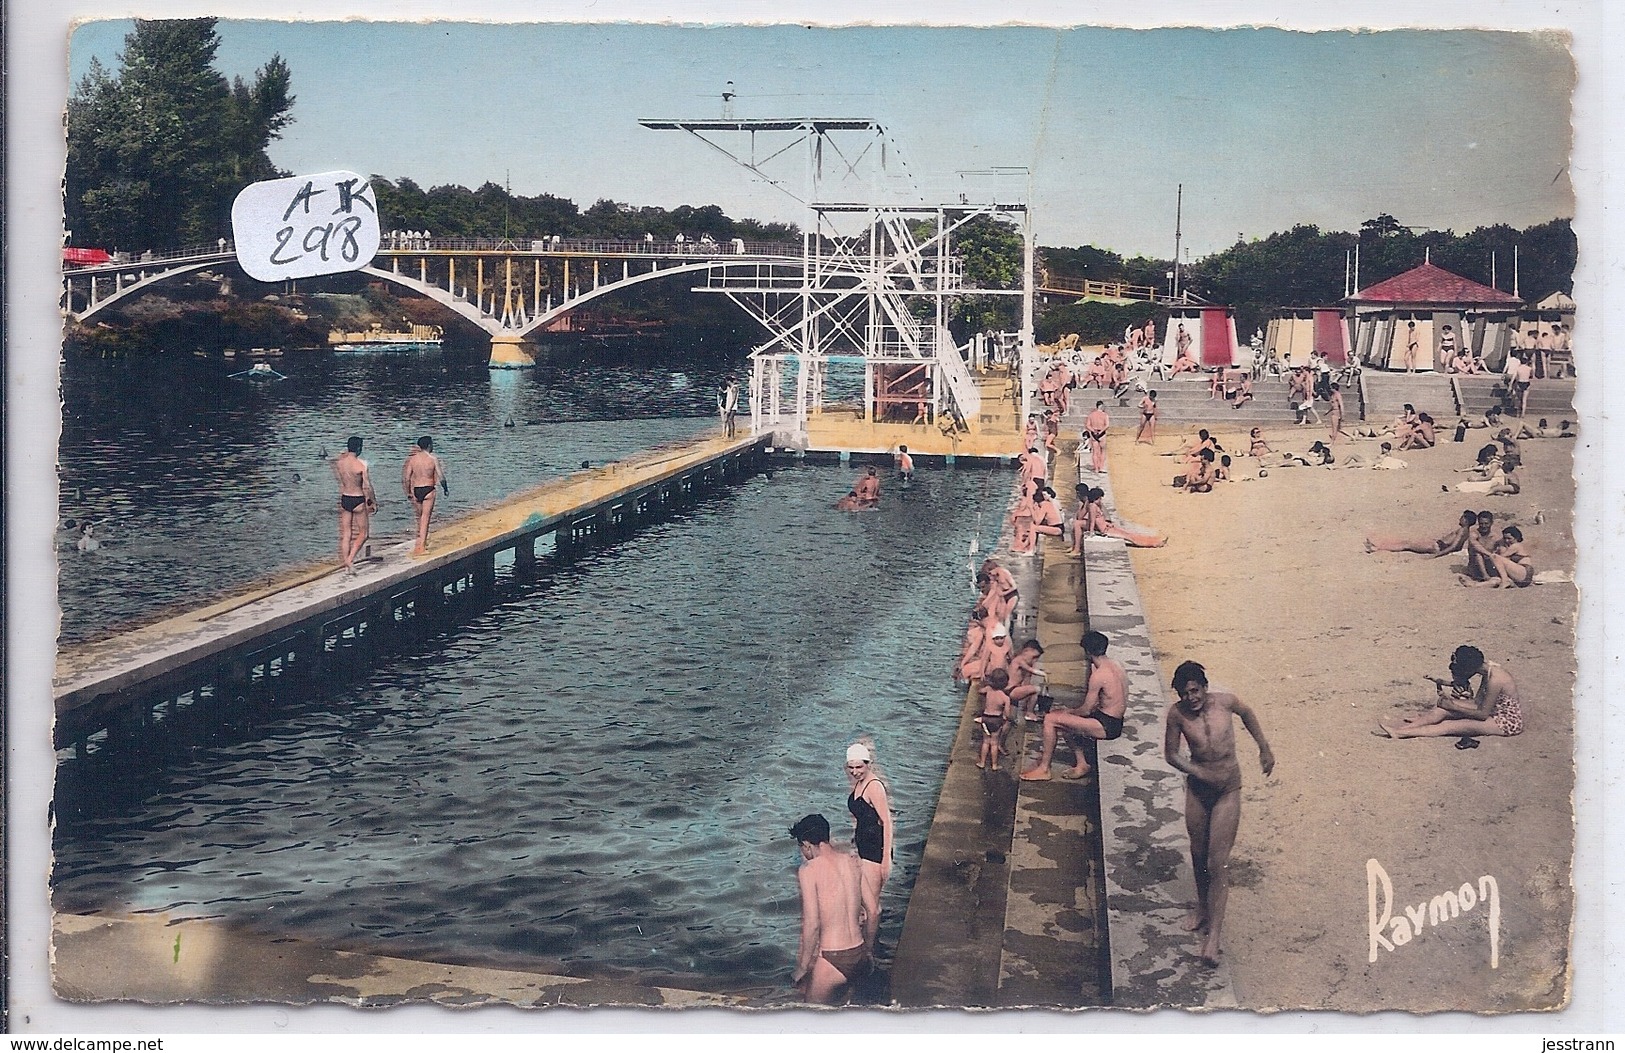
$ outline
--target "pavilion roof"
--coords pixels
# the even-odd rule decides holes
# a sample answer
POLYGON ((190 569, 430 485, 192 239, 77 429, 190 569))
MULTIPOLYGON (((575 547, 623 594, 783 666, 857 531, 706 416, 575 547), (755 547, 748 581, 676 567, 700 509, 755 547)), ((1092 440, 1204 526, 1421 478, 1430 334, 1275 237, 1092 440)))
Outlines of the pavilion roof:
POLYGON ((1507 306, 1522 303, 1516 296, 1452 273, 1426 261, 1416 268, 1359 291, 1343 302, 1355 304, 1385 304, 1507 306))

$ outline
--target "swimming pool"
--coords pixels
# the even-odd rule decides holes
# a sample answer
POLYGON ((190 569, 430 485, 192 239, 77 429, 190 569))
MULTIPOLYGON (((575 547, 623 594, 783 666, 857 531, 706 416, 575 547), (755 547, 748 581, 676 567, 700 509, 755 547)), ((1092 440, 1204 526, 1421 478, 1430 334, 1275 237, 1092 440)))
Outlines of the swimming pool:
POLYGON ((896 942, 964 697, 947 678, 972 592, 966 550, 1009 481, 990 469, 920 471, 911 490, 888 493, 878 511, 846 515, 831 508, 856 473, 840 466, 799 466, 762 475, 604 549, 596 549, 346 686, 283 700, 268 718, 195 742, 164 742, 155 756, 102 755, 64 764, 58 789, 53 896, 57 910, 222 918, 251 928, 380 954, 601 975, 730 992, 786 986, 797 940, 796 848, 786 828, 804 812, 821 811, 846 836, 844 745, 859 735, 872 735, 895 802, 897 863, 883 903, 882 943, 896 942))

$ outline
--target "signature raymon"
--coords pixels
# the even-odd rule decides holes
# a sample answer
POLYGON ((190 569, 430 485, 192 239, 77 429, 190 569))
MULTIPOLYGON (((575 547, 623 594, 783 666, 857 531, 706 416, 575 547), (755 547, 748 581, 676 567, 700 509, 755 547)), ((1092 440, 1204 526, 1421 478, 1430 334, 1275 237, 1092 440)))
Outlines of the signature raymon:
POLYGON ((1394 896, 1391 878, 1376 858, 1367 861, 1369 962, 1377 962, 1380 950, 1392 951, 1421 935, 1425 927, 1437 927, 1471 912, 1480 905, 1487 907, 1490 942, 1490 967, 1498 969, 1499 949, 1500 902, 1498 883, 1492 875, 1480 876, 1476 886, 1469 881, 1414 905, 1402 904, 1403 912, 1397 917, 1393 915, 1394 896))

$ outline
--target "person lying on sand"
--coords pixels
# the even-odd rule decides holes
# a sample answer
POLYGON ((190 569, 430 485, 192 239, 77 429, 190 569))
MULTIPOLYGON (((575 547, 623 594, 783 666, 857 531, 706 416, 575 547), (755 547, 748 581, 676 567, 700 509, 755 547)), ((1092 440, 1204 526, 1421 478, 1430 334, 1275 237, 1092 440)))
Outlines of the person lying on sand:
POLYGON ((1487 661, 1479 648, 1463 644, 1450 656, 1450 680, 1432 678, 1436 688, 1436 703, 1434 707, 1416 717, 1378 723, 1375 734, 1392 738, 1461 736, 1470 739, 1482 736, 1509 737, 1521 734, 1524 729, 1521 705, 1513 678, 1499 664, 1487 661), (1471 678, 1481 677, 1476 692, 1472 691, 1471 678))
POLYGON ((1388 552, 1404 552, 1422 554, 1436 558, 1465 549, 1469 534, 1477 521, 1477 513, 1470 508, 1461 513, 1456 528, 1436 538, 1405 539, 1393 536, 1372 535, 1365 538, 1365 552, 1370 553, 1379 551, 1388 552))
POLYGON ((1517 465, 1516 458, 1503 458, 1495 455, 1492 447, 1486 446, 1480 453, 1481 459, 1486 451, 1491 451, 1487 461, 1482 461, 1475 472, 1482 477, 1456 484, 1454 490, 1458 492, 1497 496, 1520 493, 1521 487, 1515 475, 1508 472, 1508 463, 1514 470, 1517 465))
POLYGON ((1335 467, 1335 456, 1325 442, 1316 441, 1303 456, 1283 450, 1278 467, 1317 466, 1335 467))
POLYGON ((1080 485, 1078 489, 1079 507, 1073 526, 1073 544, 1068 554, 1081 555, 1083 537, 1090 534, 1120 538, 1133 547, 1160 547, 1167 544, 1167 538, 1154 532, 1146 533, 1135 532, 1112 522, 1107 516, 1103 507, 1104 491, 1099 488, 1087 488, 1080 485))

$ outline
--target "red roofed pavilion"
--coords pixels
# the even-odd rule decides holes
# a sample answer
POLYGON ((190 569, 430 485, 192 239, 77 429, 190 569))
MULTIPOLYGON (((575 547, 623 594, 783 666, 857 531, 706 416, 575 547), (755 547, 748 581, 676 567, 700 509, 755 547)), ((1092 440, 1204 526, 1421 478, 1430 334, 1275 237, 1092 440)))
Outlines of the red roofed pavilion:
POLYGON ((1428 262, 1411 270, 1357 292, 1343 302, 1359 306, 1398 306, 1472 308, 1515 307, 1522 301, 1510 294, 1454 274, 1428 262))
POLYGON ((1513 316, 1523 304, 1519 297, 1452 273, 1427 261, 1417 267, 1354 293, 1341 302, 1353 311, 1353 347, 1362 364, 1380 369, 1428 372, 1444 369, 1458 347, 1477 354, 1493 369, 1504 363, 1516 321, 1513 316))

